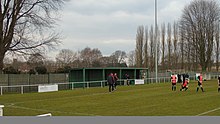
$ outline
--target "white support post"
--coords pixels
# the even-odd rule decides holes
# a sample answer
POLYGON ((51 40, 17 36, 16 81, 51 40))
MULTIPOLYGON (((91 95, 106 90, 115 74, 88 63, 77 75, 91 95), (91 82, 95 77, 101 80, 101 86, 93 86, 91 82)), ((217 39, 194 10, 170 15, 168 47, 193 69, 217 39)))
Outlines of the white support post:
POLYGON ((103 83, 102 85, 103 82, 101 80, 101 88, 103 88, 103 83))
POLYGON ((4 105, 0 105, 0 116, 3 116, 3 111, 4 105))
POLYGON ((89 88, 89 82, 87 82, 87 88, 89 88))
POLYGON ((72 83, 72 90, 74 90, 74 83, 72 83))
POLYGON ((0 89, 1 91, 1 95, 3 95, 3 90, 2 92, 3 89, 1 85, 0 89))
POLYGON ((23 86, 21 86, 21 94, 25 93, 23 91, 23 86))

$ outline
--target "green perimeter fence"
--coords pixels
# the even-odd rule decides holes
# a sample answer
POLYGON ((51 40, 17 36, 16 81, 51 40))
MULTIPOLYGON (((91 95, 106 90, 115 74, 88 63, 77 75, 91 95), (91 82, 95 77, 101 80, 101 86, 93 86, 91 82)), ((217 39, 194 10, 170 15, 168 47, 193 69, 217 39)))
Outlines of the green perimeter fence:
POLYGON ((40 74, 36 75, 24 74, 0 74, 0 86, 6 86, 23 85, 28 85, 45 84, 49 84, 60 83, 69 82, 69 74, 40 74))

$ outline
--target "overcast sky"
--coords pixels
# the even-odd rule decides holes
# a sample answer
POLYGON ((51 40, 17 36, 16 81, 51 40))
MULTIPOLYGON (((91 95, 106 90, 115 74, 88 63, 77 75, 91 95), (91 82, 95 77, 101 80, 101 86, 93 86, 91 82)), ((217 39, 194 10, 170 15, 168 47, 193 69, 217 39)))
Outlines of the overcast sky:
MULTIPOLYGON (((83 49, 86 47, 97 48, 101 51, 103 55, 109 55, 117 50, 121 50, 127 52, 131 51, 135 49, 135 43, 137 27, 140 25, 149 26, 154 24, 154 0, 71 0, 65 4, 63 10, 59 12, 61 13, 60 20, 57 22, 58 24, 57 28, 59 32, 61 32, 63 38, 62 41, 62 45, 60 45, 59 49, 69 49, 74 51, 78 51, 83 49)), ((173 23, 174 20, 178 20, 180 17, 183 9, 185 5, 189 4, 191 0, 158 0, 158 25, 160 26, 164 21, 165 23, 169 22, 173 23)), ((51 56, 55 56, 59 51, 49 53, 51 56)))

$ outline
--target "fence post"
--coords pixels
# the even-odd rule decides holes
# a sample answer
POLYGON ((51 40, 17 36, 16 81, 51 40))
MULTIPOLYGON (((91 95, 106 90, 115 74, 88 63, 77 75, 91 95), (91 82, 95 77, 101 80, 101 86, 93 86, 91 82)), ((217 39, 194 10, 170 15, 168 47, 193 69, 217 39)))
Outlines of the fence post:
POLYGON ((72 90, 74 90, 74 83, 72 83, 72 90))
POLYGON ((9 75, 8 73, 8 86, 10 86, 9 75))
POLYGON ((3 111, 4 105, 0 105, 0 116, 3 116, 3 111))
POLYGON ((50 84, 50 74, 48 72, 48 84, 50 84))
POLYGON ((103 85, 101 80, 101 88, 103 88, 103 85))
POLYGON ((21 87, 21 94, 25 93, 23 91, 23 84, 21 87))
POLYGON ((0 87, 1 91, 1 95, 3 95, 2 86, 0 87))
POLYGON ((28 85, 30 85, 30 74, 28 74, 28 85))
POLYGON ((89 88, 89 82, 87 82, 87 88, 89 88))

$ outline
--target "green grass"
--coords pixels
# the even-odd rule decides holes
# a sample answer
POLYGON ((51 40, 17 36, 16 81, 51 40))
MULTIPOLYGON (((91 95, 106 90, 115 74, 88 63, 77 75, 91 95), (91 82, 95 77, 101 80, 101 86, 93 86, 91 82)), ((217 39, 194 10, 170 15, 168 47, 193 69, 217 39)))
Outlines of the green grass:
POLYGON ((177 91, 175 92, 171 91, 171 83, 152 84, 133 86, 124 86, 118 87, 116 91, 112 93, 108 93, 108 87, 102 88, 80 89, 69 91, 64 91, 45 93, 16 94, 13 94, 0 96, 0 104, 5 105, 4 112, 4 116, 33 116, 46 113, 52 113, 53 116, 195 116, 201 114, 204 116, 220 116, 220 93, 217 92, 217 81, 208 81, 204 82, 204 86, 205 92, 203 93, 200 89, 197 94, 196 91, 197 82, 190 82, 189 90, 185 92, 179 92, 180 84, 177 85, 177 91))

